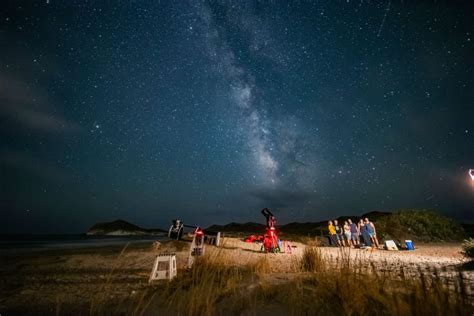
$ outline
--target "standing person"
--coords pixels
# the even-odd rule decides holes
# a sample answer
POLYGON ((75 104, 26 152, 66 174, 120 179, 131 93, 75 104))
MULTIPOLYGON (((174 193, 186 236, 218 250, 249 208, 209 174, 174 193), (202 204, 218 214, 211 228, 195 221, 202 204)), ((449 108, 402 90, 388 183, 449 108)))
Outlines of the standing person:
POLYGON ((328 223, 328 227, 330 239, 331 244, 335 246, 339 245, 338 244, 337 237, 335 226, 334 226, 332 221, 329 221, 328 223))
POLYGON ((357 225, 359 232, 359 244, 363 244, 364 242, 362 234, 363 232, 364 227, 364 223, 362 219, 358 219, 360 220, 358 221, 357 225))
POLYGON ((351 245, 351 228, 347 220, 346 222, 345 220, 343 228, 344 232, 344 239, 346 242, 348 247, 352 246, 351 245))
POLYGON ((343 240, 342 232, 342 228, 338 225, 338 221, 336 220, 334 220, 334 224, 336 232, 337 239, 338 245, 342 247, 343 246, 342 242, 343 240))
POLYGON ((371 222, 370 222, 368 218, 365 218, 365 225, 367 229, 367 231, 373 244, 375 244, 376 247, 379 248, 379 244, 378 240, 376 236, 376 232, 375 225, 371 222))
POLYGON ((351 239, 350 241, 355 248, 358 244, 359 246, 359 231, 357 225, 354 223, 353 223, 351 219, 348 219, 349 224, 350 228, 351 235, 351 239))
POLYGON ((371 245, 371 240, 369 235, 367 231, 367 228, 363 219, 360 219, 359 223, 359 227, 360 235, 362 238, 362 242, 364 246, 370 247, 371 245))

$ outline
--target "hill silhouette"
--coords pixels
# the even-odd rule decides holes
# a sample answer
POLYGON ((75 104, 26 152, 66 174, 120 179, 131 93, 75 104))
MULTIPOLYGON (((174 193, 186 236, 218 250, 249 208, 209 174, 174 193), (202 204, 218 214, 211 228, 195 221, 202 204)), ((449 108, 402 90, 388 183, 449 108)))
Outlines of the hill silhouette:
MULTIPOLYGON (((298 222, 293 222, 281 225, 277 225, 280 231, 286 234, 297 234, 302 235, 313 234, 321 234, 321 230, 326 231, 328 220, 316 222, 306 222, 302 223, 298 222)), ((237 223, 233 222, 225 225, 213 225, 207 228, 208 230, 232 233, 240 233, 263 234, 265 230, 265 225, 260 223, 251 222, 243 223, 237 223)), ((376 221, 392 213, 386 212, 374 211, 372 212, 366 213, 360 216, 340 216, 335 218, 341 223, 350 218, 354 221, 363 218, 367 217, 372 221, 376 221)))
POLYGON ((110 222, 106 222, 98 223, 94 225, 87 231, 86 235, 102 235, 117 236, 124 235, 122 236, 131 235, 152 235, 166 232, 160 229, 146 229, 130 223, 126 221, 120 219, 110 222))

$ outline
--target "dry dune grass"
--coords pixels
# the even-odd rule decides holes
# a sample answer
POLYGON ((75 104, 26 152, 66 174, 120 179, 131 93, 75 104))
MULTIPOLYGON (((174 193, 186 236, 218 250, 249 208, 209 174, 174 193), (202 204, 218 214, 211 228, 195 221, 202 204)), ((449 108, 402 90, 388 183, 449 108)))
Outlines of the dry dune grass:
POLYGON ((302 257, 301 268, 312 273, 297 278, 285 285, 272 290, 276 294, 272 299, 285 302, 289 308, 289 312, 294 315, 326 315, 331 314, 356 315, 470 315, 473 309, 469 297, 465 291, 466 287, 462 274, 459 274, 452 285, 440 278, 436 271, 429 275, 420 270, 416 278, 406 275, 402 269, 399 273, 387 272, 380 273, 378 269, 373 265, 363 270, 346 255, 342 255, 342 259, 335 263, 329 263, 321 255, 318 248, 308 247, 302 257))
MULTIPOLYGON (((243 285, 250 283, 253 275, 250 265, 240 266, 233 266, 229 264, 229 259, 218 251, 214 251, 196 259, 192 267, 171 282, 159 285, 148 291, 144 297, 149 296, 148 298, 143 298, 141 302, 146 302, 143 306, 139 306, 135 311, 138 314, 148 314, 152 310, 164 310, 168 313, 183 315, 214 315, 220 300, 227 297, 236 297, 241 290, 243 285)), ((231 302, 237 304, 238 301, 231 302)))
POLYGON ((467 293, 463 275, 459 274, 448 281, 440 277, 437 269, 428 274, 420 270, 415 277, 404 272, 385 270, 381 272, 374 264, 363 268, 354 261, 347 252, 336 261, 331 261, 321 254, 320 248, 308 245, 297 259, 292 261, 291 269, 292 277, 280 282, 274 282, 279 270, 272 263, 273 254, 259 256, 257 260, 246 264, 232 265, 233 257, 223 250, 215 249, 198 258, 191 269, 184 271, 171 282, 157 285, 144 293, 134 311, 136 315, 155 314, 159 309, 162 313, 174 315, 219 315, 223 314, 260 315, 271 313, 275 315, 331 315, 335 314, 350 315, 472 315, 473 309, 471 297, 467 293))
POLYGON ((6 270, 11 261, 3 266, 5 279, 4 293, 0 308, 7 314, 31 315, 35 314, 146 315, 316 315, 375 315, 473 315, 473 271, 465 270, 465 262, 450 253, 460 251, 460 247, 446 246, 422 246, 415 252, 364 251, 347 248, 341 249, 317 246, 314 242, 306 241, 306 245, 294 242, 292 254, 266 254, 259 252, 260 245, 248 244, 236 239, 226 239, 223 247, 206 246, 205 255, 197 259, 191 269, 185 268, 190 242, 165 241, 158 247, 128 247, 123 249, 87 251, 82 253, 56 253, 32 256, 16 263, 22 267, 6 270), (179 276, 170 282, 165 281, 152 285, 148 285, 148 277, 156 255, 165 252, 176 252, 179 276), (19 282, 26 285, 14 287, 19 282), (457 272, 459 268, 464 269, 462 273, 457 272))

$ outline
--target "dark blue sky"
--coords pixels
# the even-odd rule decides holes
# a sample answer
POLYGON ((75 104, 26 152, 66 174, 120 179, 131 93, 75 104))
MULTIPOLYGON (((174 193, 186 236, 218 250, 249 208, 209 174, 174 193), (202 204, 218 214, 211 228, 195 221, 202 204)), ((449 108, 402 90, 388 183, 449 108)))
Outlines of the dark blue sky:
POLYGON ((401 208, 429 208, 463 221, 474 222, 474 186, 467 173, 474 166, 473 7, 470 1, 419 1, 281 1, 48 1, 6 1, 0 11, 0 147, 1 215, 6 232, 82 232, 95 222, 121 218, 146 227, 167 227, 171 219, 180 218, 189 224, 204 225, 234 221, 263 221, 258 211, 265 206, 271 209, 281 222, 322 220, 331 217, 377 210, 391 211, 401 208))

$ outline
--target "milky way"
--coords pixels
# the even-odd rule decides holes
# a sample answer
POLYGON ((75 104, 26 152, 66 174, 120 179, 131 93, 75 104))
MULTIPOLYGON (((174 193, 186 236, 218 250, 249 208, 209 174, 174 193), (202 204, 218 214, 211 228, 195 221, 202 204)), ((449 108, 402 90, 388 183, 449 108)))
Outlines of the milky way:
MULTIPOLYGON (((267 186, 271 189, 289 184, 284 177, 296 173, 295 167, 279 162, 280 159, 288 159, 295 154, 295 141, 301 137, 295 129, 299 125, 298 122, 276 122, 266 114, 265 108, 273 105, 266 103, 258 94, 260 89, 253 74, 251 69, 239 64, 232 49, 223 34, 225 30, 220 31, 213 17, 209 7, 203 4, 199 11, 199 16, 204 26, 203 33, 207 46, 207 52, 211 61, 216 63, 217 75, 221 75, 228 85, 229 105, 238 107, 239 123, 239 128, 243 133, 242 137, 247 141, 247 149, 251 151, 250 159, 252 159, 255 184, 267 186)), ((257 16, 239 10, 235 13, 231 13, 230 19, 237 27, 239 32, 249 37, 248 49, 255 51, 256 57, 262 57, 257 50, 273 40, 266 30, 267 26, 257 22, 257 16)), ((270 64, 276 64, 270 59, 270 64)))
POLYGON ((145 226, 165 226, 176 216, 188 223, 203 225, 233 221, 259 221, 259 210, 268 206, 281 222, 322 220, 335 216, 378 210, 390 211, 403 208, 430 208, 464 221, 473 221, 474 194, 468 172, 474 165, 472 58, 472 3, 409 3, 397 1, 294 1, 286 2, 242 1, 108 2, 98 1, 10 1, 0 11, 0 56, 1 216, 11 231, 59 232, 82 231, 95 222, 120 218, 145 226))

